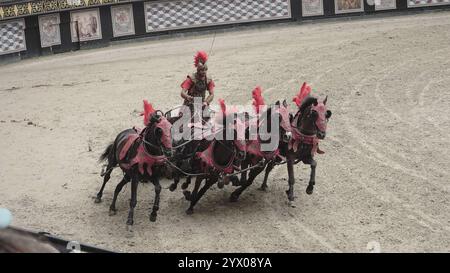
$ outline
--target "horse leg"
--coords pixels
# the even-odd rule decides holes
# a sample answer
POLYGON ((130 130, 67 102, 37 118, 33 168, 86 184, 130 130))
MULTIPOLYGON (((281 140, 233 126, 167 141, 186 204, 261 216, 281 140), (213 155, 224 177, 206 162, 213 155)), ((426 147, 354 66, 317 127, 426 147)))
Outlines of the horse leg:
MULTIPOLYGON (((239 183, 239 185, 235 185, 235 186, 244 185, 247 183, 247 171, 243 171, 245 172, 242 172, 241 177, 239 183)), ((244 169, 248 168, 249 164, 250 163, 246 160, 245 159, 242 163, 242 169, 244 169)))
POLYGON ((136 175, 135 174, 132 178, 131 185, 131 194, 130 207, 128 216, 126 224, 127 224, 127 230, 130 232, 132 232, 132 227, 134 223, 134 210, 137 204, 137 190, 139 181, 136 175))
MULTIPOLYGON (((203 181, 203 177, 197 176, 196 179, 194 188, 192 193, 188 192, 190 191, 185 192, 185 196, 188 201, 191 201, 191 205, 190 206, 186 211, 187 214, 192 214, 193 212, 193 203, 197 198, 199 189, 202 181, 203 181)), ((206 184, 208 183, 209 179, 206 179, 206 184)))
POLYGON ((108 164, 106 171, 104 174, 104 178, 102 186, 99 192, 98 192, 94 202, 97 203, 99 203, 103 200, 101 200, 106 183, 109 181, 111 173, 112 173, 113 169, 114 166, 111 166, 111 164, 108 164))
POLYGON ((153 182, 155 189, 155 197, 153 206, 152 211, 150 215, 150 220, 151 222, 155 222, 157 217, 157 212, 159 209, 160 198, 161 186, 159 182, 159 178, 155 177, 157 178, 154 178, 152 182, 153 182))
POLYGON ((180 177, 177 171, 174 175, 174 182, 170 185, 169 189, 171 192, 175 191, 177 187, 180 180, 180 177))
POLYGON ((270 171, 271 172, 275 165, 275 161, 270 161, 267 166, 266 168, 263 182, 260 188, 259 189, 263 191, 267 191, 268 185, 267 187, 267 182, 270 171))
POLYGON ((111 216, 115 215, 117 211, 116 208, 116 204, 117 198, 123 187, 125 185, 130 181, 130 178, 126 173, 123 178, 119 184, 116 187, 114 194, 113 200, 110 206, 109 215, 111 216))
POLYGON ((193 177, 189 176, 185 179, 187 180, 182 184, 181 188, 184 190, 186 190, 191 182, 191 178, 193 177))
POLYGON ((306 193, 309 195, 313 193, 315 182, 315 174, 317 163, 314 159, 311 159, 309 163, 311 167, 311 170, 309 183, 306 190, 306 193))
POLYGON ((207 179, 204 186, 203 186, 197 194, 191 198, 191 202, 190 206, 186 212, 188 214, 193 214, 194 210, 194 207, 201 198, 205 193, 213 184, 217 182, 218 179, 216 178, 212 179, 207 179))
POLYGON ((229 176, 228 178, 232 185, 235 186, 240 186, 241 184, 240 179, 236 176, 238 175, 231 175, 233 176, 229 176))
MULTIPOLYGON (((191 194, 191 192, 186 190, 184 191, 183 192, 184 195, 186 200, 189 201, 191 201, 194 195, 195 196, 197 194, 198 190, 203 179, 202 177, 198 176, 197 175, 193 191, 191 194)), ((189 178, 189 182, 190 184, 190 180, 189 178)))
POLYGON ((289 188, 286 192, 286 193, 288 196, 288 200, 290 201, 294 201, 294 187, 295 181, 293 164, 293 160, 291 155, 287 155, 287 161, 288 177, 289 188))
POLYGON ((231 194, 229 199, 231 203, 232 202, 236 202, 243 191, 251 185, 256 177, 264 170, 265 166, 265 165, 260 166, 262 167, 252 168, 254 169, 250 170, 249 177, 245 184, 242 185, 231 194))
POLYGON ((230 180, 229 177, 224 177, 217 182, 217 187, 220 189, 222 189, 226 183, 227 184, 228 184, 230 180))

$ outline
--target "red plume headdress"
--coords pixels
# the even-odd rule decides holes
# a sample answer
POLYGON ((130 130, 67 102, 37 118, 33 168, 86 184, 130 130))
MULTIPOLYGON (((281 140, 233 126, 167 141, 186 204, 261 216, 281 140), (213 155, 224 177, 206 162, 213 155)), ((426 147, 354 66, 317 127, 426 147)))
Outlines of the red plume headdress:
POLYGON ((311 91, 311 87, 305 82, 304 82, 299 92, 293 99, 297 106, 300 106, 303 100, 308 96, 311 91))
POLYGON ((204 64, 207 62, 208 58, 208 56, 206 52, 204 51, 198 51, 194 58, 194 63, 195 67, 198 67, 199 63, 204 64))
POLYGON ((147 100, 143 100, 144 108, 144 112, 141 113, 141 117, 143 114, 144 118, 144 125, 146 125, 147 126, 149 122, 149 116, 155 112, 155 110, 152 105, 147 100))
POLYGON ((219 123, 224 119, 227 114, 227 111, 224 99, 220 98, 219 100, 218 98, 219 107, 220 105, 220 110, 215 117, 215 122, 219 123))
POLYGON ((255 108, 256 113, 259 113, 260 109, 261 106, 265 105, 264 99, 262 96, 262 90, 260 86, 257 86, 252 92, 253 103, 252 103, 255 108))
POLYGON ((238 112, 238 109, 236 107, 232 106, 228 108, 227 107, 225 103, 224 98, 223 100, 222 98, 218 100, 223 116, 233 114, 238 112))
POLYGON ((226 112, 226 107, 224 99, 219 99, 219 102, 221 109, 222 112, 225 116, 226 112))

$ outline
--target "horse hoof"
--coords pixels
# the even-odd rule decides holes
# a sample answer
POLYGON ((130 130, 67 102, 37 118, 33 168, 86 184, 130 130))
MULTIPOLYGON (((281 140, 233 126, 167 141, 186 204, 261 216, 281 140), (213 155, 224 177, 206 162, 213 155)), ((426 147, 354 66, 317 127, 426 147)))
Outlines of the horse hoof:
POLYGON ((181 187, 184 191, 185 190, 188 188, 189 184, 185 183, 183 183, 181 187))
POLYGON ((193 208, 189 208, 186 210, 186 214, 188 215, 192 215, 194 212, 193 208))
POLYGON ((218 182, 220 183, 217 183, 218 188, 220 189, 224 188, 224 183, 222 182, 218 182))
POLYGON ((177 186, 176 184, 171 184, 169 188, 170 191, 172 192, 176 190, 177 186))
POLYGON ((127 223, 126 230, 127 231, 126 236, 127 238, 131 238, 135 236, 134 235, 133 226, 128 224, 127 223))
POLYGON ((109 216, 113 216, 117 214, 117 210, 114 209, 110 209, 109 212, 109 216))
POLYGON ((239 197, 240 196, 238 196, 231 194, 229 200, 231 202, 237 202, 239 197))
POLYGON ((260 191, 267 192, 267 186, 261 186, 259 189, 260 191))
POLYGON ((149 216, 151 217, 149 217, 151 222, 155 222, 157 218, 157 214, 153 214, 153 213, 149 216))
POLYGON ((293 208, 297 207, 296 206, 293 201, 288 201, 288 206, 293 208))
POLYGON ((101 197, 96 197, 94 201, 94 203, 101 203, 102 201, 101 197))
POLYGON ((314 190, 313 186, 308 186, 306 190, 306 192, 309 196, 310 195, 313 193, 313 188, 314 190))
POLYGON ((186 200, 189 201, 191 200, 191 192, 189 191, 184 191, 183 193, 184 195, 186 200))
POLYGON ((290 202, 294 201, 295 197, 294 197, 293 193, 291 193, 288 189, 286 192, 288 199, 290 202))

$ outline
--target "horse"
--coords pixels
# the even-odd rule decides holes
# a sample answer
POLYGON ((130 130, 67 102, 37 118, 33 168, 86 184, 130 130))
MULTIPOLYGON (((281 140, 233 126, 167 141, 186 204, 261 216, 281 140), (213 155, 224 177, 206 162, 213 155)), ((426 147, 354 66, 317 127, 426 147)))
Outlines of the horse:
MULTIPOLYGON (((206 139, 203 134, 209 129, 211 129, 212 123, 210 122, 211 114, 215 112, 208 107, 210 106, 204 106, 192 109, 188 108, 180 108, 185 110, 189 109, 191 114, 189 119, 180 120, 186 112, 173 117, 171 113, 174 109, 168 111, 164 114, 172 125, 174 130, 176 127, 175 125, 178 121, 178 126, 187 125, 187 128, 190 132, 190 138, 187 139, 183 138, 173 140, 173 155, 169 161, 170 175, 166 177, 169 179, 173 179, 173 183, 169 186, 169 190, 173 192, 177 187, 181 177, 186 177, 186 182, 182 184, 182 189, 185 190, 190 183, 192 176, 189 175, 192 174, 192 161, 198 151, 199 152, 204 151, 212 141, 211 139, 206 139), (200 138, 196 133, 201 132, 200 138), (192 111, 195 109, 199 109, 196 111, 192 111), (195 129, 201 129, 196 131, 195 129)), ((184 134, 180 128, 178 133, 184 134)), ((174 132, 171 136, 175 137, 174 132)))
POLYGON ((232 193, 229 198, 230 202, 236 202, 243 191, 251 185, 256 177, 270 164, 274 165, 283 159, 281 154, 285 154, 291 137, 290 115, 286 101, 284 100, 281 104, 279 100, 273 105, 269 106, 262 115, 260 115, 256 118, 257 126, 257 134, 258 138, 255 140, 249 140, 249 128, 246 129, 247 151, 245 160, 242 163, 242 169, 246 169, 250 166, 252 166, 247 180, 247 171, 242 172, 240 182, 235 184, 241 186, 232 193), (270 137, 263 139, 261 137, 262 132, 272 134, 273 130, 272 119, 274 118, 278 120, 278 142, 272 151, 264 151, 260 148, 262 144, 267 144, 274 140, 270 137))
MULTIPOLYGON (((294 189, 295 179, 293 166, 300 162, 311 166, 310 179, 306 191, 308 195, 313 193, 315 182, 315 175, 317 164, 314 158, 315 153, 324 153, 318 148, 319 140, 323 140, 326 136, 327 123, 333 113, 326 108, 327 97, 321 101, 314 97, 309 96, 300 104, 298 110, 292 119, 291 125, 292 131, 292 138, 289 143, 286 155, 285 153, 289 179, 288 180, 289 188, 286 192, 289 201, 294 201, 294 189)), ((261 188, 267 190, 267 179, 269 174, 275 165, 270 163, 265 170, 265 176, 261 188)))
POLYGON ((161 166, 165 165, 167 158, 171 156, 172 145, 171 130, 171 125, 159 110, 144 114, 148 120, 144 122, 146 126, 142 131, 134 128, 125 130, 118 134, 114 142, 108 146, 100 157, 99 162, 107 160, 107 165, 103 183, 95 201, 97 203, 101 202, 103 191, 113 169, 118 165, 124 173, 124 177, 116 187, 109 214, 112 216, 116 214, 116 204, 117 198, 124 185, 131 181, 131 193, 130 208, 127 220, 127 230, 132 231, 134 210, 137 203, 137 193, 138 183, 151 181, 155 188, 155 197, 154 202, 150 216, 150 221, 155 222, 159 208, 161 186, 159 182, 162 173, 161 166))
POLYGON ((222 128, 214 128, 213 137, 211 141, 203 141, 198 150, 194 155, 191 161, 191 171, 193 175, 188 176, 187 180, 182 186, 184 197, 191 202, 186 212, 189 215, 194 213, 194 207, 209 188, 220 180, 219 188, 223 187, 223 180, 228 181, 228 176, 238 169, 239 164, 245 157, 245 144, 244 137, 239 133, 244 131, 243 124, 239 122, 235 113, 226 114, 224 101, 221 99, 222 117, 222 128), (192 192, 187 190, 192 176, 195 176, 195 184, 192 192), (201 183, 205 180, 204 186, 200 189, 201 183), (231 134, 231 139, 228 138, 231 134))

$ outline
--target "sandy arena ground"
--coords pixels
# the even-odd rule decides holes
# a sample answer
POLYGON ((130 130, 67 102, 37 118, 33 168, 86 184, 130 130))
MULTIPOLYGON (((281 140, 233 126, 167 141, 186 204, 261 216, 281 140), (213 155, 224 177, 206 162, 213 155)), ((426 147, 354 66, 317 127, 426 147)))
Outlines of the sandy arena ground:
POLYGON ((119 197, 117 216, 107 216, 112 193, 121 176, 117 169, 105 191, 103 203, 95 205, 92 198, 101 186, 99 155, 120 130, 143 123, 138 114, 142 108, 142 99, 147 98, 158 108, 166 110, 180 103, 179 84, 192 70, 192 55, 199 49, 209 50, 213 35, 135 43, 33 59, 0 67, 0 207, 8 207, 14 214, 13 225, 50 232, 63 237, 119 251, 172 252, 273 252, 366 252, 369 241, 379 242, 382 251, 397 252, 450 251, 450 209, 449 205, 450 163, 450 11, 424 14, 298 25, 292 24, 217 34, 213 53, 210 59, 209 72, 217 82, 216 99, 222 97, 229 103, 244 104, 250 100, 252 88, 259 83, 263 88, 266 101, 293 97, 304 80, 311 84, 316 95, 329 96, 329 109, 333 111, 326 139, 320 144, 327 154, 318 156, 317 180, 314 195, 308 196, 305 191, 309 175, 309 166, 299 165, 295 167, 297 179, 295 208, 286 203, 287 175, 285 166, 278 167, 271 175, 268 193, 257 190, 263 178, 258 176, 254 185, 242 195, 239 203, 228 203, 228 197, 234 188, 230 186, 220 190, 215 187, 199 202, 192 217, 185 214, 188 203, 184 200, 180 189, 173 193, 168 190, 169 181, 164 179, 161 206, 157 222, 151 223, 147 216, 155 195, 152 184, 139 185, 138 207, 135 216, 135 238, 126 238, 125 226, 130 194, 129 185, 119 197))

